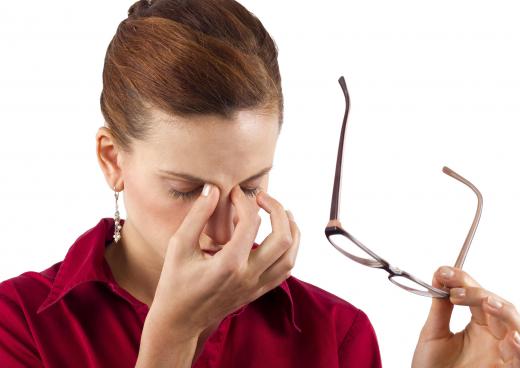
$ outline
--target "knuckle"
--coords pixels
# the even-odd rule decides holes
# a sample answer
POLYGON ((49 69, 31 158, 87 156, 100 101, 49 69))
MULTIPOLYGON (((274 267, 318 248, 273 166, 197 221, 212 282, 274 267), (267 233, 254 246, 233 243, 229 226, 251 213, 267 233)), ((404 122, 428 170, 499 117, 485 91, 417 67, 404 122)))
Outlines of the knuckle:
MULTIPOLYGON (((483 300, 486 299, 487 299, 488 294, 489 295, 487 291, 481 288, 472 286, 468 286, 464 288, 468 291, 467 292, 472 294, 476 297, 483 300)), ((464 285, 467 285, 465 282, 464 285)))
POLYGON ((248 289, 251 290, 256 290, 258 287, 259 282, 259 278, 251 275, 248 275, 248 277, 246 277, 247 285, 248 289))
POLYGON ((229 278, 240 278, 241 270, 240 264, 237 258, 235 257, 231 257, 227 259, 220 265, 220 269, 221 269, 223 274, 227 276, 229 278))
POLYGON ((514 315, 518 315, 517 309, 516 309, 515 305, 508 301, 504 301, 504 309, 509 313, 514 316, 514 315))
POLYGON ((480 288, 468 288, 466 289, 470 291, 470 294, 472 289, 475 291, 473 293, 478 300, 488 303, 487 302, 490 295, 488 292, 480 288))
POLYGON ((474 283, 471 282, 471 278, 464 272, 463 271, 459 271, 460 273, 460 278, 464 286, 474 286, 474 283))
POLYGON ((291 271, 293 267, 294 269, 295 264, 295 260, 291 258, 287 261, 286 266, 288 270, 289 268, 289 273, 290 271, 290 269, 291 271))
POLYGON ((286 248, 290 247, 292 244, 292 240, 293 242, 292 236, 289 234, 285 234, 281 235, 279 240, 280 244, 281 244, 286 248))
POLYGON ((285 210, 282 204, 277 200, 272 197, 271 198, 271 205, 272 209, 276 211, 276 212, 281 214, 285 212, 285 210))
POLYGON ((249 277, 246 275, 242 275, 237 281, 237 285, 240 290, 248 290, 253 289, 253 287, 255 284, 253 278, 249 277))

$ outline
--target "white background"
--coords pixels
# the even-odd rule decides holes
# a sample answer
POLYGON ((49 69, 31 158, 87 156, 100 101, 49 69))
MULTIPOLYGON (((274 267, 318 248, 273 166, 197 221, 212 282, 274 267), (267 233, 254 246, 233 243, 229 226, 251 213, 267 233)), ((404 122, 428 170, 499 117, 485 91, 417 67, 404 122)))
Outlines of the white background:
MULTIPOLYGON (((476 197, 468 188, 440 171, 445 164, 473 182, 484 195, 484 211, 464 268, 486 287, 519 305, 518 277, 520 188, 520 50, 519 8, 515 1, 440 1, 434 2, 393 0, 279 2, 245 0, 241 3, 260 18, 278 45, 286 108, 285 118, 270 179, 270 193, 293 212, 302 233, 298 260, 292 274, 344 298, 367 313, 378 335, 384 367, 408 367, 431 300, 402 291, 387 280, 385 272, 355 264, 336 251, 325 238, 324 229, 328 220, 338 139, 345 103, 337 79, 344 74, 352 98, 344 157, 340 220, 355 236, 392 263, 428 281, 438 265, 453 264, 476 211, 476 197)), ((133 1, 87 2, 29 0, 3 3, 0 27, 0 137, 0 281, 30 270, 40 271, 63 259, 72 242, 101 218, 113 216, 114 199, 95 158, 95 133, 103 123, 99 105, 103 61, 107 45, 133 1)), ((461 329, 469 319, 466 308, 456 308, 453 329, 461 329)), ((263 221, 257 243, 270 232, 269 218, 262 212, 263 221)))

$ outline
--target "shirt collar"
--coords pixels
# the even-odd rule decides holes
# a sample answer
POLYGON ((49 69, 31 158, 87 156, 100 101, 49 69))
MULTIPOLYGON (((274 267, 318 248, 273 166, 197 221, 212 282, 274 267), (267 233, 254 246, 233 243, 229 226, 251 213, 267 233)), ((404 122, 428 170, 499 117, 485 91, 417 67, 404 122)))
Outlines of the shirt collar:
MULTIPOLYGON (((83 233, 73 244, 69 249, 58 271, 46 298, 39 307, 37 311, 38 314, 42 312, 65 296, 70 291, 77 286, 85 282, 95 281, 107 283, 116 283, 110 271, 109 265, 104 258, 105 248, 113 239, 115 224, 114 218, 102 218, 97 225, 83 233)), ((292 324, 297 330, 302 332, 295 320, 294 306, 293 297, 286 279, 280 285, 273 290, 281 288, 289 301, 289 307, 286 311, 289 313, 292 324)), ((119 224, 123 225, 125 220, 121 219, 119 224)), ((259 246, 255 242, 254 247, 259 246)))

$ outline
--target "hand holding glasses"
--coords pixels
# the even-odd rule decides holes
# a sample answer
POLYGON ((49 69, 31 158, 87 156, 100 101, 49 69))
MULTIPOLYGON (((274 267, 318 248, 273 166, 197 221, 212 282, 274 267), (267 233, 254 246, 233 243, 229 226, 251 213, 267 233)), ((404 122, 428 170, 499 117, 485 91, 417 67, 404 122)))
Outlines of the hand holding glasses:
MULTIPOLYGON (((350 105, 350 100, 346 84, 343 76, 338 80, 342 88, 346 102, 346 107, 340 136, 331 204, 330 218, 325 230, 325 234, 330 243, 341 253, 351 259, 366 266, 383 269, 389 273, 388 277, 391 282, 408 291, 423 296, 439 298, 448 298, 450 294, 444 290, 435 287, 392 265, 368 248, 343 228, 338 218, 339 208, 341 173, 343 150, 347 119, 350 105)), ((473 190, 477 197, 478 201, 477 209, 473 222, 454 266, 461 269, 469 249, 481 215, 483 198, 479 190, 471 183, 466 179, 444 165, 442 172, 454 178, 463 183, 473 190)))

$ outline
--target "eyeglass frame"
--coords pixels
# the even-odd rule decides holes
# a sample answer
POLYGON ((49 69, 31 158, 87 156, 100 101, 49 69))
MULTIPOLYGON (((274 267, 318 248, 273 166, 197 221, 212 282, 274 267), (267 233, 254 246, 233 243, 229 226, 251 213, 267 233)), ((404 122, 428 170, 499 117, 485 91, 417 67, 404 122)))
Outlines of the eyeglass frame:
MULTIPOLYGON (((330 216, 329 221, 325 229, 325 234, 329 242, 341 253, 347 257, 357 262, 369 267, 382 269, 389 273, 388 278, 392 283, 412 293, 423 296, 439 298, 449 298, 449 291, 434 287, 409 273, 394 266, 371 250, 344 229, 339 220, 339 209, 343 152, 344 142, 348 116, 350 107, 350 98, 344 77, 342 75, 338 80, 344 94, 346 105, 339 142, 331 204, 330 216), (332 241, 330 237, 334 235, 340 235, 346 237, 371 257, 372 259, 358 257, 346 251, 332 241), (412 288, 402 284, 393 279, 397 277, 403 277, 425 288, 427 291, 412 288)), ((446 166, 444 166, 441 171, 471 188, 476 195, 478 201, 476 213, 471 226, 455 263, 454 267, 462 269, 465 260, 478 225, 481 216, 483 201, 480 191, 470 182, 459 174, 446 166)))

